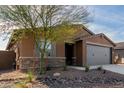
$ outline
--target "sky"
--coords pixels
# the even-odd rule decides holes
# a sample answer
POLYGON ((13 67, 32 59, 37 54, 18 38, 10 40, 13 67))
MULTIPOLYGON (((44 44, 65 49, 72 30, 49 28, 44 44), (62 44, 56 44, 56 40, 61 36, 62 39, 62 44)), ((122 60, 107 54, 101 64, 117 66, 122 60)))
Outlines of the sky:
POLYGON ((88 28, 93 32, 97 34, 98 33, 103 33, 109 37, 112 41, 116 43, 117 42, 124 42, 124 6, 120 6, 114 5, 116 6, 89 6, 89 8, 91 12, 92 14, 93 12, 93 22, 90 23, 88 28))
POLYGON ((7 46, 9 39, 10 36, 6 35, 7 34, 3 34, 1 35, 0 36, 0 50, 5 50, 7 46))
MULTIPOLYGON (((100 6, 88 6, 88 9, 92 17, 92 21, 88 24, 88 28, 93 32, 97 34, 99 33, 103 33, 110 38, 110 39, 116 43, 117 42, 124 42, 124 6, 114 5, 116 6, 110 6, 112 5, 108 6, 102 6, 98 5, 100 6)), ((7 36, 5 34, 4 36, 0 36, 0 50, 5 50, 6 47, 9 40, 9 38, 7 38, 4 40, 3 41, 3 37, 7 36)))

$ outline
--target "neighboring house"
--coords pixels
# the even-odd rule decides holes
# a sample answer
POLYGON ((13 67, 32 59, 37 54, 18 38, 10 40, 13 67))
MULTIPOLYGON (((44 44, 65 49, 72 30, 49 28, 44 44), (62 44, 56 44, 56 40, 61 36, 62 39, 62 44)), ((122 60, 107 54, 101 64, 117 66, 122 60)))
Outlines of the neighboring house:
POLYGON ((124 42, 118 42, 120 43, 116 43, 115 52, 116 55, 116 59, 117 63, 124 63, 124 42))
MULTIPOLYGON (((55 44, 52 44, 50 49, 49 50, 48 54, 45 59, 46 59, 46 63, 48 66, 55 67, 63 66, 66 62, 67 65, 75 65, 79 66, 92 65, 99 65, 110 64, 114 63, 114 60, 113 49, 115 45, 108 37, 101 33, 102 34, 95 34, 88 29, 82 25, 78 26, 76 26, 77 28, 77 33, 76 37, 72 38, 74 39, 74 43, 69 43, 59 42, 55 44)), ((39 63, 39 58, 37 55, 37 49, 36 49, 34 41, 31 36, 29 38, 21 39, 20 41, 13 44, 14 43, 11 43, 12 38, 7 46, 7 50, 14 50, 16 53, 17 68, 20 69, 26 69, 29 67, 33 67, 34 65, 37 67, 39 63)))

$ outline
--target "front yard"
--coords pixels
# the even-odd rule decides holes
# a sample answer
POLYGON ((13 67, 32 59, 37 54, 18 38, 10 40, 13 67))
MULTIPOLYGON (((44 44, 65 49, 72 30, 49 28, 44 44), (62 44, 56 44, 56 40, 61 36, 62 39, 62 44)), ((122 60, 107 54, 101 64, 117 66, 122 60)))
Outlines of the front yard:
MULTIPOLYGON (((0 88, 13 88, 18 87, 17 84, 20 83, 24 83, 24 82, 27 78, 27 74, 25 73, 23 73, 19 71, 15 71, 9 70, 11 71, 7 70, 9 71, 1 71, 0 74, 0 88)), ((43 83, 36 80, 32 83, 35 83, 31 86, 34 87, 44 87, 42 88, 47 87, 46 85, 42 84, 43 83)), ((22 88, 22 85, 21 86, 22 88)))
MULTIPOLYGON (((89 72, 81 71, 82 70, 69 69, 66 71, 61 70, 63 69, 55 69, 53 70, 47 71, 47 73, 46 74, 39 77, 33 82, 32 87, 38 87, 42 88, 46 87, 55 88, 69 88, 67 87, 76 88, 93 88, 102 87, 106 88, 113 87, 124 87, 124 75, 119 74, 108 71, 100 70, 90 70, 89 72)), ((21 82, 22 81, 26 78, 26 74, 22 73, 18 71, 10 71, 12 72, 6 71, 8 72, 1 72, 0 75, 0 87, 9 87, 7 88, 13 87, 17 87, 15 86, 17 82, 21 82)))

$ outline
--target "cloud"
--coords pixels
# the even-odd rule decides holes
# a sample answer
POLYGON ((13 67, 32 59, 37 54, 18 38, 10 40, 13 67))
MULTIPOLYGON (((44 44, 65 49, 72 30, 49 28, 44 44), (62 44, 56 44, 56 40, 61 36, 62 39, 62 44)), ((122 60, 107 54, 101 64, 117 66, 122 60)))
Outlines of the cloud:
POLYGON ((96 13, 95 16, 96 19, 100 19, 107 22, 108 23, 112 23, 124 25, 124 19, 122 15, 118 15, 114 13, 109 15, 107 13, 105 14, 100 14, 96 13))
MULTIPOLYGON (((113 6, 89 6, 91 14, 93 13, 94 15, 94 20, 97 22, 103 21, 101 22, 106 22, 106 24, 124 25, 124 16, 123 18, 124 14, 122 11, 123 10, 119 11, 118 8, 119 7, 113 6)), ((122 8, 121 9, 123 9, 124 7, 122 8)))
POLYGON ((123 35, 124 35, 124 32, 122 31, 124 28, 121 29, 121 27, 119 30, 112 28, 111 28, 107 26, 101 25, 102 24, 91 23, 89 27, 88 28, 93 32, 97 34, 99 33, 103 33, 107 36, 112 40, 115 42, 119 42, 124 41, 124 37, 120 37, 123 35))
POLYGON ((124 17, 124 13, 123 11, 124 7, 121 7, 121 11, 118 7, 114 6, 88 6, 92 9, 90 9, 91 13, 94 13, 94 20, 93 22, 89 24, 89 26, 90 24, 89 29, 92 31, 97 34, 100 33, 104 33, 106 35, 115 42, 121 42, 123 41, 124 43, 124 19, 123 15, 124 17))

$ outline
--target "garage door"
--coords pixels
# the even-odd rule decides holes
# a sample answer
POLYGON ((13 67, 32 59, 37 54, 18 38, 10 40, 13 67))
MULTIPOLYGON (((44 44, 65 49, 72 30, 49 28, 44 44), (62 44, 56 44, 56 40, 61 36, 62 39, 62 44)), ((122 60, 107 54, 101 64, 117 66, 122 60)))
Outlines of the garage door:
POLYGON ((99 65, 110 64, 111 62, 111 53, 110 48, 106 47, 104 47, 93 45, 87 45, 87 64, 90 65, 99 65))

